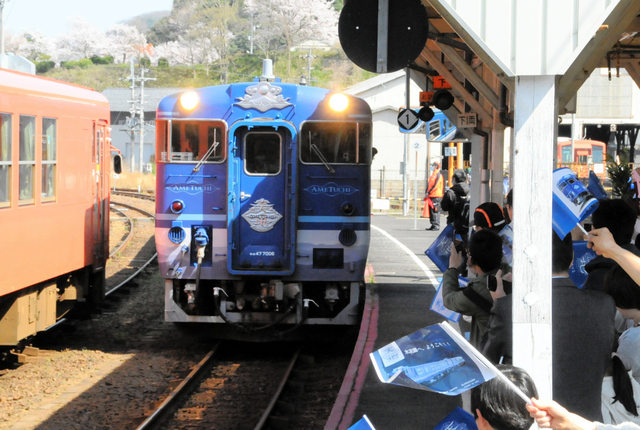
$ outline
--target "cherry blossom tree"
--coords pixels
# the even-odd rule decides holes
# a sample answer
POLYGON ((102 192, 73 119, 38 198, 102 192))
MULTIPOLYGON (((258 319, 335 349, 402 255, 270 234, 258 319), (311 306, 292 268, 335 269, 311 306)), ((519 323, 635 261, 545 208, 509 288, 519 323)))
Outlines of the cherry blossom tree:
POLYGON ((133 55, 139 56, 143 55, 147 45, 146 37, 140 33, 136 27, 124 24, 116 24, 108 30, 106 34, 107 42, 104 52, 114 57, 118 63, 127 61, 127 57, 133 55))
POLYGON ((106 38, 104 32, 97 29, 87 22, 81 17, 71 17, 68 26, 71 31, 60 36, 57 41, 58 50, 57 53, 61 60, 78 60, 84 58, 89 58, 94 55, 101 56, 106 48, 106 38))
MULTIPOLYGON (((332 0, 246 0, 245 5, 246 11, 254 16, 255 23, 260 26, 259 30, 264 24, 271 31, 275 28, 280 30, 280 35, 287 50, 288 62, 288 71, 290 71, 291 59, 291 48, 300 42, 310 39, 319 40, 331 44, 337 42, 337 32, 338 12, 334 9, 332 0)), ((262 34, 258 31, 256 36, 262 38, 262 34)))

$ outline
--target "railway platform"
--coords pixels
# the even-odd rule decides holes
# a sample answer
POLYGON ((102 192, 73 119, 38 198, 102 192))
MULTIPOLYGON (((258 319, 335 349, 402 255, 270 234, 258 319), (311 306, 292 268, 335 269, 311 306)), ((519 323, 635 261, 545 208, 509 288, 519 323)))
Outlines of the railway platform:
POLYGON ((418 219, 415 229, 413 217, 404 217, 381 213, 372 215, 371 242, 367 280, 367 299, 358 341, 340 393, 324 430, 347 429, 366 414, 377 430, 393 429, 416 430, 432 429, 457 406, 462 406, 461 396, 452 397, 430 392, 382 383, 378 378, 369 359, 369 353, 376 350, 401 337, 423 327, 443 321, 443 317, 429 309, 441 278, 441 273, 423 252, 440 232, 424 231, 430 224, 428 219, 418 219))

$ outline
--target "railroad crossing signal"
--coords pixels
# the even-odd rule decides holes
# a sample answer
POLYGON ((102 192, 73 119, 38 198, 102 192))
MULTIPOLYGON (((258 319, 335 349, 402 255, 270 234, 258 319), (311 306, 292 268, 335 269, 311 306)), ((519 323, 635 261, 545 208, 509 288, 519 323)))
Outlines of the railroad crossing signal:
POLYGON ((406 130, 411 130, 417 126, 419 122, 419 118, 416 112, 409 108, 405 108, 400 111, 397 121, 400 128, 406 130))

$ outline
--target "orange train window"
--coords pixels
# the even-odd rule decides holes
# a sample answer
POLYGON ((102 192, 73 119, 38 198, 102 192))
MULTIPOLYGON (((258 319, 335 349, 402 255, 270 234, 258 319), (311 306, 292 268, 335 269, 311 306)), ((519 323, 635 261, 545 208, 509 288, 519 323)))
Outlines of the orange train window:
POLYGON ((0 208, 10 206, 11 200, 11 176, 12 160, 11 156, 12 146, 12 114, 0 113, 0 208))

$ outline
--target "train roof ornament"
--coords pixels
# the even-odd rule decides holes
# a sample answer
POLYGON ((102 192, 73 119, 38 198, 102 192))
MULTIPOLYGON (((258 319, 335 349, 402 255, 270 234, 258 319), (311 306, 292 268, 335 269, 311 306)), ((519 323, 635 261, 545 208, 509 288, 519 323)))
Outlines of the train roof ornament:
POLYGON ((282 92, 282 87, 271 85, 269 82, 265 81, 252 86, 250 86, 245 89, 246 95, 242 98, 238 97, 239 102, 234 104, 246 109, 256 109, 262 112, 272 109, 283 109, 293 104, 287 101, 291 98, 289 97, 285 99, 281 94, 282 92))

